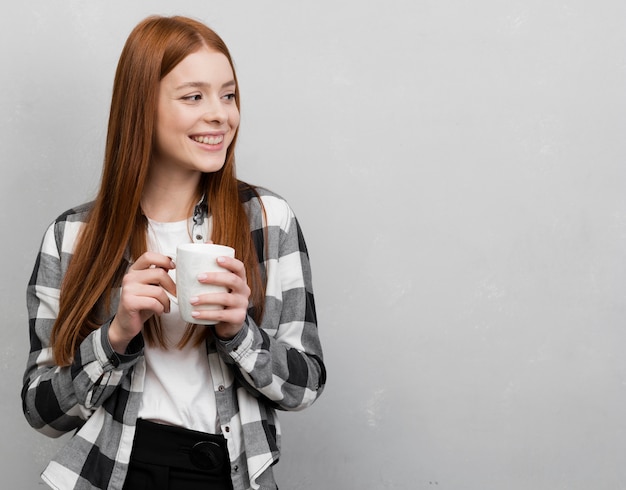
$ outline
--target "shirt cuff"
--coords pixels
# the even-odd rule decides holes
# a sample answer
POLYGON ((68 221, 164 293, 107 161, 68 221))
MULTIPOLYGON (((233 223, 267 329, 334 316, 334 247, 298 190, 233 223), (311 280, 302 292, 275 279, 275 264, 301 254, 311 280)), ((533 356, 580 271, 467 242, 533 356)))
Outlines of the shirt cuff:
POLYGON ((102 347, 107 361, 116 369, 125 369, 133 365, 143 353, 144 347, 144 341, 143 336, 141 333, 134 337, 128 345, 124 354, 117 353, 113 348, 109 339, 108 332, 111 322, 111 320, 100 328, 102 347))
POLYGON ((249 351, 253 342, 253 333, 250 327, 247 318, 240 331, 232 339, 226 340, 221 340, 215 334, 216 344, 217 348, 228 355, 236 361, 245 355, 245 353, 249 351))

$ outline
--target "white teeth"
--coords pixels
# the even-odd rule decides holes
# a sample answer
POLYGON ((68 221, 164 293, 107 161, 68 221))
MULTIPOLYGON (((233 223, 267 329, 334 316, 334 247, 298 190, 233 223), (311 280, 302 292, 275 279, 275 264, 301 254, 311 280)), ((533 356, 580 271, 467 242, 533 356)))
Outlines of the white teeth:
POLYGON ((196 136, 192 137, 193 140, 204 144, 215 145, 219 144, 223 141, 224 137, 223 135, 220 135, 216 136, 196 136))

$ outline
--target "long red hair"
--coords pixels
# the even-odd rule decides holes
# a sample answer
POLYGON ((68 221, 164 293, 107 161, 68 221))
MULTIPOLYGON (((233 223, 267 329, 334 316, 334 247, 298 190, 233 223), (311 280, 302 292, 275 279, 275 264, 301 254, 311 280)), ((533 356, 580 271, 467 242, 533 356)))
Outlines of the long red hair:
MULTIPOLYGON (((71 363, 77 349, 86 336, 105 322, 111 306, 111 293, 120 283, 127 266, 126 253, 134 260, 146 251, 146 220, 141 210, 140 202, 153 152, 156 115, 160 81, 188 55, 205 46, 226 56, 237 79, 229 50, 221 38, 212 30, 200 22, 184 17, 155 17, 147 18, 136 26, 127 40, 120 57, 114 82, 101 185, 88 219, 83 228, 61 287, 60 307, 51 338, 56 363, 61 366, 71 363)), ((236 256, 244 262, 252 294, 251 301, 256 322, 262 318, 265 291, 246 213, 239 196, 239 183, 236 178, 234 153, 237 133, 227 151, 225 163, 220 171, 202 176, 198 197, 205 193, 213 220, 212 240, 216 243, 231 245, 236 251, 236 256)), ((158 320, 153 319, 143 328, 148 341, 162 343, 163 339, 158 320)), ((236 91, 236 105, 240 107, 239 92, 236 91)))

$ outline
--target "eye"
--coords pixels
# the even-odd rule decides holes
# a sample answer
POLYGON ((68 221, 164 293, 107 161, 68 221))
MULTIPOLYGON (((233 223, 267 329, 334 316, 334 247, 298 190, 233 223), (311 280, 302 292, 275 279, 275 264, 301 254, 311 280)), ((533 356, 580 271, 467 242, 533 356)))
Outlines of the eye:
POLYGON ((202 99, 202 95, 200 94, 191 94, 193 95, 189 95, 182 97, 182 100, 193 102, 198 101, 202 99))
POLYGON ((231 93, 224 95, 223 98, 229 101, 234 101, 236 98, 236 94, 234 93, 231 93))

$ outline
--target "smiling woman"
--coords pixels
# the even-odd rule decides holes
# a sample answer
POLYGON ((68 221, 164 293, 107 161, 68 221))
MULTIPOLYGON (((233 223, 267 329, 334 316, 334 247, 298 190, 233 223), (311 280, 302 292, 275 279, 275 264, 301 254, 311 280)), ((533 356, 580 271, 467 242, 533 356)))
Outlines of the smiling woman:
POLYGON ((34 428, 50 436, 76 432, 41 477, 55 489, 276 489, 272 469, 280 455, 280 431, 275 410, 299 410, 313 403, 323 390, 326 376, 318 334, 307 249, 298 222, 288 204, 275 193, 236 180, 234 151, 240 119, 236 76, 228 49, 216 33, 199 22, 183 17, 148 17, 130 34, 120 58, 114 84, 102 181, 96 200, 65 212, 47 229, 28 289, 31 346, 22 393, 25 417, 34 428), (189 299, 197 324, 188 324, 179 316, 178 305, 168 299, 176 294, 174 255, 179 244, 211 242, 232 246, 236 257, 218 257, 222 272, 196 271, 198 283, 220 286, 224 292, 200 294, 189 299))
POLYGON ((164 77, 160 85, 156 132, 157 143, 149 177, 171 184, 173 177, 181 172, 214 172, 221 169, 226 157, 226 151, 233 140, 239 124, 239 112, 236 102, 236 84, 231 66, 225 54, 204 47, 189 55, 164 77))

